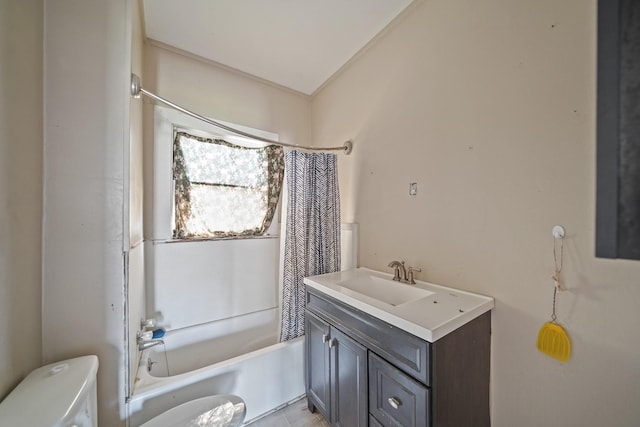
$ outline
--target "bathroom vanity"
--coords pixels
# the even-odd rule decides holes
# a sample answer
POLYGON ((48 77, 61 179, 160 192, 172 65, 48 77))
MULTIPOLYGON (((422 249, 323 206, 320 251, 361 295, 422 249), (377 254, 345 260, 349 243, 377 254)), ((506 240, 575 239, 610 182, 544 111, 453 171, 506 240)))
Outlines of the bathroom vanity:
POLYGON ((362 268, 306 278, 306 387, 309 409, 319 411, 331 425, 348 427, 361 426, 445 427, 490 426, 489 404, 490 343, 492 298, 422 282, 412 285, 393 282, 390 275, 362 268))

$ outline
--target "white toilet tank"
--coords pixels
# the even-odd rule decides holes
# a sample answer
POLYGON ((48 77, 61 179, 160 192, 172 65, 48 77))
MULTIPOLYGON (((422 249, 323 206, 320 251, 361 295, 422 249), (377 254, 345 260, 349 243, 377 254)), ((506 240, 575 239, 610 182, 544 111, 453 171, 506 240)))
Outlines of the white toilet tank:
POLYGON ((25 427, 97 427, 97 409, 96 378, 98 366, 98 356, 91 355, 71 359, 44 366, 33 371, 0 403, 0 426, 25 427))

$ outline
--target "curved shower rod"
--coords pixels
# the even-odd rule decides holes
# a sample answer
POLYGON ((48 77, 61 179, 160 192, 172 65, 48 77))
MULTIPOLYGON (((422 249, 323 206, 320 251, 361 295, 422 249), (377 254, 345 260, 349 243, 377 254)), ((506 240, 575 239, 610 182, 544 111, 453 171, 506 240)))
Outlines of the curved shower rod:
POLYGON ((353 142, 349 140, 339 147, 312 147, 300 145, 281 142, 272 140, 245 132, 223 124, 191 111, 155 94, 144 89, 141 85, 140 79, 137 75, 132 73, 131 76, 131 81, 130 94, 135 98, 139 98, 141 94, 197 119, 214 126, 236 134, 264 142, 285 147, 297 148, 314 151, 343 151, 346 155, 350 154, 353 148, 353 142))

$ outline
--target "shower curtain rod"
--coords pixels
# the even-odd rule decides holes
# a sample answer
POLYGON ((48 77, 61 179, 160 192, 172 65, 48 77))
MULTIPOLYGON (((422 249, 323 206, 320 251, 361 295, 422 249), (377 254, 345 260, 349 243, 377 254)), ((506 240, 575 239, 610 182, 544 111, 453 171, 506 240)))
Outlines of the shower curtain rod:
POLYGON ((272 140, 248 133, 223 124, 191 111, 153 93, 145 89, 141 86, 140 79, 136 74, 131 74, 131 81, 130 94, 135 98, 139 98, 141 94, 197 119, 209 124, 236 134, 268 143, 285 147, 297 148, 314 151, 343 151, 346 155, 350 154, 353 148, 353 142, 349 140, 339 147, 313 147, 287 143, 272 140))

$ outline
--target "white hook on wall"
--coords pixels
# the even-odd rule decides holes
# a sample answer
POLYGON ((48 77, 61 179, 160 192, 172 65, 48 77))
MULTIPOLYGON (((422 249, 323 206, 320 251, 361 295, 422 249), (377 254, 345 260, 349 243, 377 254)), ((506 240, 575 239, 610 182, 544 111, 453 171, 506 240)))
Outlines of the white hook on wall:
POLYGON ((557 225, 552 228, 552 234, 555 239, 560 239, 564 238, 565 234, 565 229, 561 225, 557 225))
MULTIPOLYGON (((561 281, 560 273, 561 273, 563 266, 563 241, 565 234, 565 230, 561 225, 557 225, 552 228, 552 234, 554 239, 553 244, 554 266, 555 267, 553 275, 551 276, 554 282, 555 287, 556 291, 561 291, 565 289, 561 281), (560 241, 560 252, 558 256, 556 248, 556 244, 559 239, 560 241)), ((555 304, 555 290, 554 292, 554 306, 555 304)))

